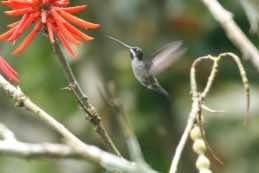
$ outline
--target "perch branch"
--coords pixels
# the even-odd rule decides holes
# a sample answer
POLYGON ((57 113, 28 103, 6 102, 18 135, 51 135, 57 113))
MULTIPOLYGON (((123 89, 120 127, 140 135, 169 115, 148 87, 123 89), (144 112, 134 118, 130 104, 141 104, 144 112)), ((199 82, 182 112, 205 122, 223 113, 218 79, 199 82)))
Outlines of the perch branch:
POLYGON ((94 106, 90 103, 89 102, 87 96, 84 94, 77 81, 70 66, 65 57, 57 42, 56 41, 53 45, 56 54, 59 59, 60 63, 61 63, 68 81, 69 83, 69 87, 72 91, 81 107, 85 112, 88 115, 87 118, 96 128, 96 131, 101 137, 104 141, 106 145, 112 149, 114 153, 115 153, 119 156, 121 156, 120 152, 119 151, 113 142, 102 122, 101 118, 97 112, 94 106))
POLYGON ((0 153, 17 157, 26 158, 37 158, 58 159, 56 158, 65 159, 69 159, 67 158, 76 159, 83 159, 82 155, 76 152, 70 147, 66 145, 60 144, 51 144, 47 143, 41 144, 33 144, 20 142, 16 141, 17 142, 4 141, 0 141, 0 153))
POLYGON ((70 146, 63 144, 52 144, 48 143, 38 144, 34 144, 21 142, 17 140, 13 132, 4 125, 0 123, 0 153, 17 157, 26 158, 46 158, 50 159, 57 158, 68 158, 79 159, 83 159, 83 157, 78 153, 73 150, 70 146))
POLYGON ((222 7, 220 3, 216 0, 201 0, 207 7, 216 20, 219 22, 229 38, 237 48, 239 48, 244 55, 250 60, 255 67, 259 70, 259 52, 258 50, 239 27, 233 19, 232 13, 231 13, 222 7))
POLYGON ((46 123, 50 128, 54 130, 64 138, 68 145, 72 150, 83 158, 83 159, 99 165, 108 170, 119 170, 132 173, 138 172, 153 173, 157 172, 147 167, 142 168, 140 171, 138 166, 133 162, 128 161, 122 158, 109 153, 102 150, 97 147, 89 145, 84 143, 54 118, 34 103, 24 94, 20 88, 14 86, 7 81, 4 77, 0 75, 0 89, 1 89, 16 102, 17 105, 23 107, 33 114, 32 115, 46 123))

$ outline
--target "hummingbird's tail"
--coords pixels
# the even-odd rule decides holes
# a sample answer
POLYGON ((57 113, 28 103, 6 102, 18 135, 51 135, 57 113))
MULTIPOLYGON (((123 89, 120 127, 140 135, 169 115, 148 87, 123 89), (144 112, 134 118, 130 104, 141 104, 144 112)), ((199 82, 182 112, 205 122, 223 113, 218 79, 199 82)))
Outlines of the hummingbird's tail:
POLYGON ((153 85, 151 89, 153 90, 159 94, 163 96, 164 96, 164 97, 167 101, 169 105, 170 109, 172 105, 172 101, 170 96, 166 90, 162 87, 159 85, 155 85, 154 87, 153 85))
POLYGON ((158 84, 159 85, 152 86, 151 90, 152 89, 153 90, 164 97, 166 100, 167 106, 167 110, 170 115, 173 116, 173 112, 172 101, 170 96, 166 90, 158 84))

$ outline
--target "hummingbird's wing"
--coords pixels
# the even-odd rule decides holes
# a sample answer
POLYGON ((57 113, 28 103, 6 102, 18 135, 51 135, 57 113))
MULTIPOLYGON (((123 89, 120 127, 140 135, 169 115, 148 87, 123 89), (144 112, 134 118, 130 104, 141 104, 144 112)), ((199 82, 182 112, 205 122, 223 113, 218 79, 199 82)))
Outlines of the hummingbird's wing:
POLYGON ((151 60, 149 64, 149 68, 150 72, 156 75, 162 72, 166 69, 170 67, 175 61, 185 53, 186 49, 182 47, 182 41, 177 41, 169 43, 168 44, 158 50, 151 56, 151 60))

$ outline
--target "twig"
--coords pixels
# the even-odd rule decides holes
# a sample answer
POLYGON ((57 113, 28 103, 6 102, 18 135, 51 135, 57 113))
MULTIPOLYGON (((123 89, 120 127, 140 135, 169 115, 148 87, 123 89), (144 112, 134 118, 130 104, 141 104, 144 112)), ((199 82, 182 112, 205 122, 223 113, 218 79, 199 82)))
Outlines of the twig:
POLYGON ((0 140, 11 141, 16 141, 16 138, 12 131, 9 129, 4 125, 0 123, 0 140))
POLYGON ((195 121, 197 115, 199 111, 199 98, 196 98, 196 96, 193 100, 192 108, 190 113, 189 116, 187 124, 183 134, 178 145, 177 146, 173 159, 171 164, 169 173, 176 173, 178 166, 179 161, 181 157, 182 153, 188 139, 189 135, 190 132, 192 128, 195 121))
POLYGON ((249 120, 250 101, 250 88, 248 79, 246 73, 245 69, 237 55, 233 54, 234 53, 226 52, 228 53, 223 53, 219 55, 220 59, 222 57, 228 57, 232 59, 234 61, 238 68, 240 73, 241 78, 245 92, 246 100, 246 117, 244 123, 246 125, 248 124, 249 120))
POLYGON ((39 159, 43 158, 54 159, 60 158, 58 159, 69 159, 67 158, 76 159, 83 159, 83 156, 79 153, 76 152, 73 148, 68 145, 64 144, 59 144, 45 143, 39 144, 25 143, 17 140, 13 132, 4 125, 0 123, 0 153, 17 157, 26 158, 31 158, 29 159, 35 158, 39 159))
POLYGON ((0 123, 0 153, 17 157, 28 158, 46 158, 51 159, 56 158, 60 158, 65 159, 63 158, 83 159, 82 155, 81 155, 73 150, 69 145, 61 144, 53 144, 49 143, 37 144, 26 143, 18 141, 15 136, 13 132, 4 125, 0 123))
POLYGON ((208 59, 213 61, 213 64, 212 69, 208 78, 207 83, 207 84, 204 89, 202 93, 201 94, 202 99, 206 99, 205 98, 208 94, 212 86, 215 79, 216 75, 218 71, 218 63, 220 59, 219 57, 215 57, 208 55, 210 56, 207 56, 208 59))
POLYGON ((93 105, 89 103, 87 96, 84 94, 77 81, 69 64, 68 63, 57 42, 56 41, 53 45, 55 52, 59 59, 59 60, 63 67, 66 76, 69 83, 69 87, 72 91, 81 107, 85 112, 88 115, 87 118, 96 128, 96 132, 99 134, 106 144, 108 146, 112 149, 114 153, 115 153, 119 156, 121 156, 120 152, 119 151, 113 142, 102 122, 101 119, 93 105))
POLYGON ((190 74, 191 78, 191 84, 192 102, 192 106, 191 111, 189 114, 188 120, 184 132, 181 137, 179 144, 177 146, 172 162, 170 168, 169 173, 175 173, 177 172, 178 164, 182 154, 184 148, 189 137, 189 134, 192 128, 196 118, 200 110, 200 103, 201 99, 198 92, 196 78, 196 70, 195 68, 197 64, 206 59, 208 59, 208 57, 201 57, 197 59, 196 59, 192 65, 190 74))
POLYGON ((40 144, 35 144, 25 143, 17 141, 16 142, 0 141, 0 152, 1 154, 5 154, 11 156, 19 157, 24 158, 31 158, 29 159, 35 158, 39 159, 43 158, 52 159, 83 159, 82 155, 76 152, 70 147, 66 145, 62 144, 52 144, 48 143, 40 144))
POLYGON ((68 158, 79 159, 79 158, 83 159, 82 155, 81 155, 73 150, 74 149, 69 146, 64 144, 49 144, 51 143, 37 144, 25 143, 18 141, 12 131, 8 129, 8 128, 1 124, 0 125, 0 135, 2 138, 0 141, 0 153, 10 155, 17 157, 32 158, 46 158, 50 159, 57 158, 68 158))
POLYGON ((207 7, 216 20, 219 22, 229 38, 237 48, 239 48, 244 55, 250 60, 255 67, 259 70, 259 52, 258 50, 239 27, 233 19, 232 14, 221 6, 221 4, 216 0, 201 0, 207 7))
POLYGON ((30 100, 21 90, 21 89, 14 86, 7 81, 4 77, 0 75, 0 88, 4 90, 6 94, 10 96, 16 103, 16 104, 25 108, 30 112, 31 112, 33 116, 40 119, 47 124, 50 128, 54 130, 64 138, 67 143, 75 153, 78 153, 84 159, 102 166, 103 167, 108 170, 119 170, 132 173, 140 172, 151 173, 158 173, 150 168, 145 167, 143 171, 139 171, 139 169, 134 162, 131 162, 102 150, 97 147, 88 145, 84 143, 60 123, 50 115, 30 100))
POLYGON ((213 113, 225 113, 225 111, 223 110, 219 110, 213 109, 203 104, 202 105, 202 109, 208 112, 213 113))
MULTIPOLYGON (((214 82, 217 74, 218 72, 219 60, 220 62, 221 57, 214 57, 210 55, 208 55, 207 58, 212 61, 213 61, 213 64, 212 69, 210 73, 208 78, 207 83, 203 91, 200 95, 201 95, 201 102, 204 102, 205 99, 211 89, 214 82)), ((215 154, 215 152, 211 146, 210 146, 208 141, 206 137, 203 125, 202 120, 203 115, 202 112, 203 109, 208 110, 207 108, 209 108, 204 104, 200 104, 200 110, 201 110, 198 115, 197 122, 198 125, 201 131, 201 137, 205 144, 209 152, 212 156, 220 165, 224 165, 223 161, 215 154)))
POLYGON ((104 91, 101 91, 101 94, 106 104, 110 106, 118 115, 118 120, 120 124, 123 134, 124 135, 126 139, 126 143, 129 151, 130 158, 137 163, 139 163, 147 165, 144 158, 140 145, 136 136, 134 133, 133 129, 130 126, 130 122, 129 124, 127 113, 126 113, 121 100, 117 95, 116 90, 114 83, 110 82, 109 81, 108 85, 103 86, 104 91))

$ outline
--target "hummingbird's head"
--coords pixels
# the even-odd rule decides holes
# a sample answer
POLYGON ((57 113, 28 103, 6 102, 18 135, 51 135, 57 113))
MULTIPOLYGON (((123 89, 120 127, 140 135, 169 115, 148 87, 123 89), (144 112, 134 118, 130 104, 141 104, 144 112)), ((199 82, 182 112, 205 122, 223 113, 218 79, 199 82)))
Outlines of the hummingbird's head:
POLYGON ((130 51, 130 56, 132 60, 136 58, 139 60, 142 60, 143 58, 143 50, 141 48, 137 47, 133 47, 123 42, 122 41, 115 38, 111 36, 108 36, 108 38, 116 42, 122 46, 123 46, 129 49, 130 51))
POLYGON ((143 60, 143 56, 144 54, 142 49, 138 47, 133 47, 131 48, 130 49, 130 53, 131 59, 137 58, 139 60, 143 60))

